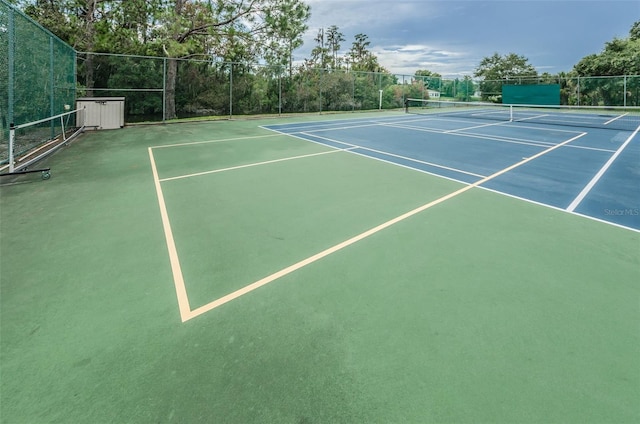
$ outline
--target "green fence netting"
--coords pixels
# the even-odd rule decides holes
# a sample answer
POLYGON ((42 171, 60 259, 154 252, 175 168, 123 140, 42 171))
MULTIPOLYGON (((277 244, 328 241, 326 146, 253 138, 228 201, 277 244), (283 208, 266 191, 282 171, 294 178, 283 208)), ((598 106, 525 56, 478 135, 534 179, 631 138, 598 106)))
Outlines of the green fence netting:
POLYGON ((8 162, 8 141, 9 127, 12 122, 17 125, 42 119, 64 112, 65 106, 74 107, 76 91, 76 54, 75 50, 4 0, 0 0, 0 91, 2 95, 0 103, 1 128, 0 151, 0 164, 8 162))

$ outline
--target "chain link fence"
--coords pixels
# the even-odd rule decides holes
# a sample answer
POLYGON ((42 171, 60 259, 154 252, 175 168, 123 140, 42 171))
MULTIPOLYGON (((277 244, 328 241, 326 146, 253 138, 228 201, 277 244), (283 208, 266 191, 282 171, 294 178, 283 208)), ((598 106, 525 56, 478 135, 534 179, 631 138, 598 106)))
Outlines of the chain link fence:
POLYGON ((64 112, 66 104, 73 108, 76 94, 76 54, 75 50, 4 0, 0 0, 0 91, 3 95, 0 104, 0 124, 1 128, 0 151, 0 164, 7 163, 8 159, 9 128, 12 123, 17 125, 42 119, 64 112))
POLYGON ((229 117, 245 115, 274 115, 298 113, 318 113, 332 111, 356 111, 403 108, 405 98, 437 98, 445 100, 501 102, 502 84, 559 84, 561 88, 561 103, 568 105, 640 106, 640 76, 600 77, 541 77, 533 79, 518 78, 496 81, 478 80, 470 77, 446 78, 392 74, 306 68, 302 67, 291 72, 285 67, 272 67, 254 64, 231 63, 208 60, 187 60, 151 57, 89 53, 78 53, 78 68, 79 94, 86 96, 125 96, 125 118, 127 122, 154 121, 202 116, 229 117))

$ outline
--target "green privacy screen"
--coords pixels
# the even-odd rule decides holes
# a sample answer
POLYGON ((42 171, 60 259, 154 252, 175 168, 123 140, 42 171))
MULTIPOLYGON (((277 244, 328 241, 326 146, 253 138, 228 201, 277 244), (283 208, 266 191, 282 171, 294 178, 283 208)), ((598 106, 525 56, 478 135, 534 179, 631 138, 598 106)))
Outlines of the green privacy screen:
POLYGON ((560 84, 549 84, 547 85, 502 85, 502 103, 506 104, 548 105, 560 105, 560 84))
POLYGON ((0 151, 0 164, 8 162, 8 138, 9 126, 12 122, 17 125, 42 119, 65 111, 65 104, 74 108, 76 84, 76 54, 75 50, 4 0, 0 0, 0 124, 1 128, 0 151))

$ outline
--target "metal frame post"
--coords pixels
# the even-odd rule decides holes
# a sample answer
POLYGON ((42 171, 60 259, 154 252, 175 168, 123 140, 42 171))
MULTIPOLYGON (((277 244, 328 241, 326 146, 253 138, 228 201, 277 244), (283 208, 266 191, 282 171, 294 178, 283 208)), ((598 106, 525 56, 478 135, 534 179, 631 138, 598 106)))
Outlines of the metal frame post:
POLYGON ((9 172, 12 173, 14 172, 14 154, 15 132, 15 126, 13 122, 10 123, 9 140, 9 172))
POLYGON ((15 99, 14 94, 15 76, 14 78, 15 70, 15 45, 14 24, 15 26, 14 17, 14 13, 13 9, 9 8, 8 37, 9 46, 8 47, 8 121, 12 124, 9 126, 13 127, 14 117, 14 105, 15 99))
POLYGON ((166 91, 167 69, 167 59, 165 56, 163 59, 163 79, 162 100, 162 124, 166 123, 166 91))
POLYGON ((229 118, 232 119, 233 117, 233 62, 230 62, 229 67, 230 65, 230 73, 229 104, 229 118))
MULTIPOLYGON (((56 114, 55 105, 55 92, 54 83, 55 79, 54 66, 54 42, 53 38, 49 35, 49 44, 50 62, 49 60, 50 68, 49 72, 50 86, 50 116, 54 116, 56 114)), ((51 122, 51 138, 55 138, 55 124, 53 120, 51 122)))

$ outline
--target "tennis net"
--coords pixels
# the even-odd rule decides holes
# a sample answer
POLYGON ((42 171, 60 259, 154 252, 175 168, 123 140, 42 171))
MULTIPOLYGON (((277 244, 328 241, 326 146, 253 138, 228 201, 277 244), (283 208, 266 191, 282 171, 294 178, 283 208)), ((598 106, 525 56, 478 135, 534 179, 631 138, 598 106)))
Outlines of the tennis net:
POLYGON ((7 149, 6 156, 8 158, 7 163, 0 167, 0 171, 7 170, 11 173, 22 170, 39 161, 70 141, 83 131, 85 127, 78 127, 77 123, 82 121, 79 114, 83 113, 84 109, 77 109, 37 121, 11 126, 8 145, 2 146, 0 150, 7 149))
POLYGON ((640 107, 607 107, 539 105, 499 104, 475 102, 463 102, 410 99, 406 99, 406 111, 409 113, 434 115, 439 117, 456 118, 510 122, 533 123, 588 128, 594 128, 611 129, 621 131, 633 131, 640 127, 640 107))

